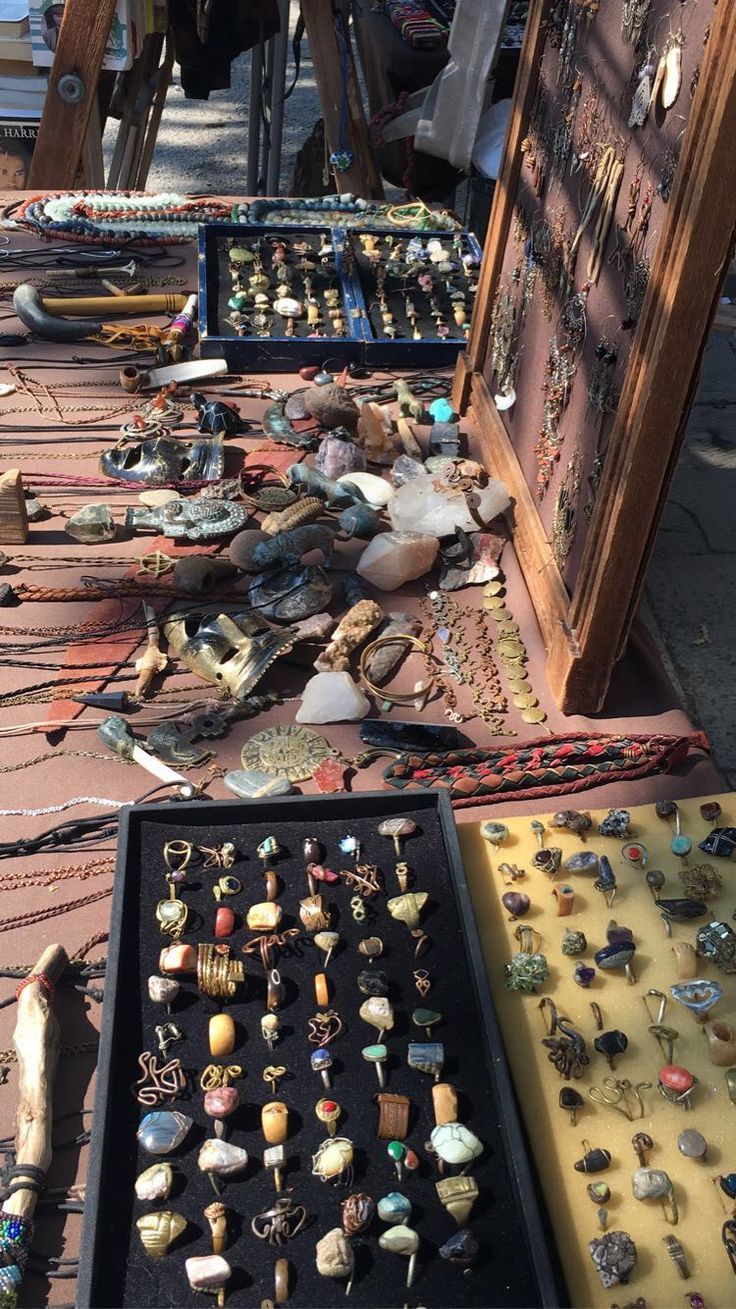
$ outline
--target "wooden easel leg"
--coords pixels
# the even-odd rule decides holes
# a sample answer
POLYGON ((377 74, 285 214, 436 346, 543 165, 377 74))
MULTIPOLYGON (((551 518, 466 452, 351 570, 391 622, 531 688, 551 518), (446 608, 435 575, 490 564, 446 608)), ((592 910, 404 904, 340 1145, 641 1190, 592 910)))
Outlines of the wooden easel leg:
POLYGON ((370 143, 346 20, 343 25, 348 48, 344 52, 335 22, 336 5, 331 0, 300 0, 325 124, 325 131, 331 153, 346 143, 353 157, 350 167, 335 173, 338 192, 349 192, 363 198, 382 200, 384 195, 381 179, 370 143), (340 141, 341 122, 346 124, 347 143, 340 141), (344 60, 347 73, 347 88, 343 87, 344 60))

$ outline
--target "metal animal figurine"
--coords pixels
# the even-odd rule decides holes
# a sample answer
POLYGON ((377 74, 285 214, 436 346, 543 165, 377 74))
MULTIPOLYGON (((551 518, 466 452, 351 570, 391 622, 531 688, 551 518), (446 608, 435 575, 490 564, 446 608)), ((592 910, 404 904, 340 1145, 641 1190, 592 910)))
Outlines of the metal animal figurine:
POLYGON ((288 445, 297 449, 308 450, 314 450, 318 443, 315 437, 308 433, 297 433, 287 418, 285 412, 285 404, 280 402, 270 405, 265 411, 262 422, 264 433, 276 443, 288 445))
POLYGON ((359 502, 365 503, 365 498, 356 486, 348 486, 330 478, 319 470, 304 463, 290 465, 286 472, 292 486, 305 491, 307 495, 321 498, 329 507, 344 508, 359 502))
POLYGON ((298 526, 294 530, 280 532, 267 541, 260 541, 252 551, 252 563, 260 569, 266 569, 277 566, 288 567, 297 565, 305 554, 313 550, 321 550, 324 564, 329 566, 334 552, 334 531, 330 528, 316 524, 298 526))

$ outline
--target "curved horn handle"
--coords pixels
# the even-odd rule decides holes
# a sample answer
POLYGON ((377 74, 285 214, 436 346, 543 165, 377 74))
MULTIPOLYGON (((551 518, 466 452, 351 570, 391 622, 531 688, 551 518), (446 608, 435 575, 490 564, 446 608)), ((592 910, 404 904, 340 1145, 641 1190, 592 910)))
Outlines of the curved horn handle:
POLYGON ((28 284, 20 284, 15 290, 13 298, 13 307, 16 314, 23 324, 42 339, 60 342, 75 342, 86 337, 98 335, 101 329, 101 323, 95 320, 81 319, 72 322, 62 318, 54 317, 43 308, 37 288, 28 284))

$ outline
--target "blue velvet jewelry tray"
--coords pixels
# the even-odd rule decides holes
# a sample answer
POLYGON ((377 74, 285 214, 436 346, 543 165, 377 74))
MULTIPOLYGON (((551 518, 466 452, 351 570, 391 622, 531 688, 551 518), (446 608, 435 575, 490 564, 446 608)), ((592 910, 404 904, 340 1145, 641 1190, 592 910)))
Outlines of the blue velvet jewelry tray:
MULTIPOLYGON (((309 364, 336 367, 352 364, 389 368, 451 366, 465 345, 474 296, 472 285, 483 254, 475 236, 468 232, 450 233, 399 229, 394 233, 368 227, 357 232, 321 224, 307 227, 209 224, 199 228, 199 328, 201 357, 224 357, 232 370, 294 371, 309 364), (271 313, 267 336, 245 322, 239 330, 228 302, 233 292, 228 251, 232 245, 251 247, 260 242, 266 267, 280 241, 290 251, 295 243, 310 246, 315 254, 329 247, 329 254, 314 274, 315 296, 321 308, 320 335, 314 335, 304 315, 292 323, 292 335, 285 335, 286 321, 271 313), (385 245, 387 252, 393 243, 441 241, 458 266, 453 275, 435 279, 434 298, 442 312, 442 334, 438 334, 437 319, 432 317, 429 294, 422 290, 415 274, 401 277, 391 271, 386 282, 386 296, 395 334, 387 336, 376 297, 375 268, 365 254, 360 238, 368 236, 385 245), (338 290, 345 334, 330 335, 330 324, 322 294, 326 286, 338 290), (467 322, 455 323, 450 295, 464 295, 467 322), (417 314, 414 321, 406 317, 407 298, 417 314)), ((302 299, 300 285, 280 293, 302 299)), ((272 277, 268 298, 278 294, 272 277)))

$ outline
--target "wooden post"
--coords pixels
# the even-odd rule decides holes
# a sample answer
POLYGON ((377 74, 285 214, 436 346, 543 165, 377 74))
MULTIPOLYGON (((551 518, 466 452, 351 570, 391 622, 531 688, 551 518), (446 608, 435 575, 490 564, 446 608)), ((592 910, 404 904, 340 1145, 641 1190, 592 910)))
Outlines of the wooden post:
POLYGON ((73 189, 77 183, 85 140, 117 0, 66 0, 46 101, 31 164, 28 186, 32 189, 73 189))
POLYGON ((369 139, 348 31, 347 17, 343 19, 347 50, 347 113, 343 108, 343 53, 335 22, 335 6, 332 0, 301 0, 301 6, 324 119, 326 137, 330 153, 345 145, 352 151, 353 161, 349 168, 335 173, 337 188, 340 193, 349 192, 359 197, 380 200, 384 198, 383 187, 369 139), (340 141, 342 119, 346 128, 347 142, 340 141))
POLYGON ((29 534, 28 521, 21 472, 17 469, 11 469, 0 475, 0 544, 24 544, 28 539, 29 534))
MULTIPOLYGON (((48 1170, 52 1156, 51 1138, 53 1121, 52 1106, 52 1090, 60 1046, 59 1024, 53 1012, 50 1000, 41 982, 31 982, 22 989, 17 1006, 17 1020, 13 1039, 18 1058, 19 1076, 19 1099, 15 1136, 16 1165, 48 1170)), ((59 944, 46 947, 30 974, 43 974, 52 985, 61 975, 70 962, 65 951, 59 944)), ((37 1190, 20 1187, 3 1203, 3 1212, 31 1219, 36 1206, 37 1190)), ((16 1180, 23 1180, 23 1173, 16 1173, 16 1180)), ((32 1180, 33 1174, 29 1173, 28 1180, 32 1180)))

